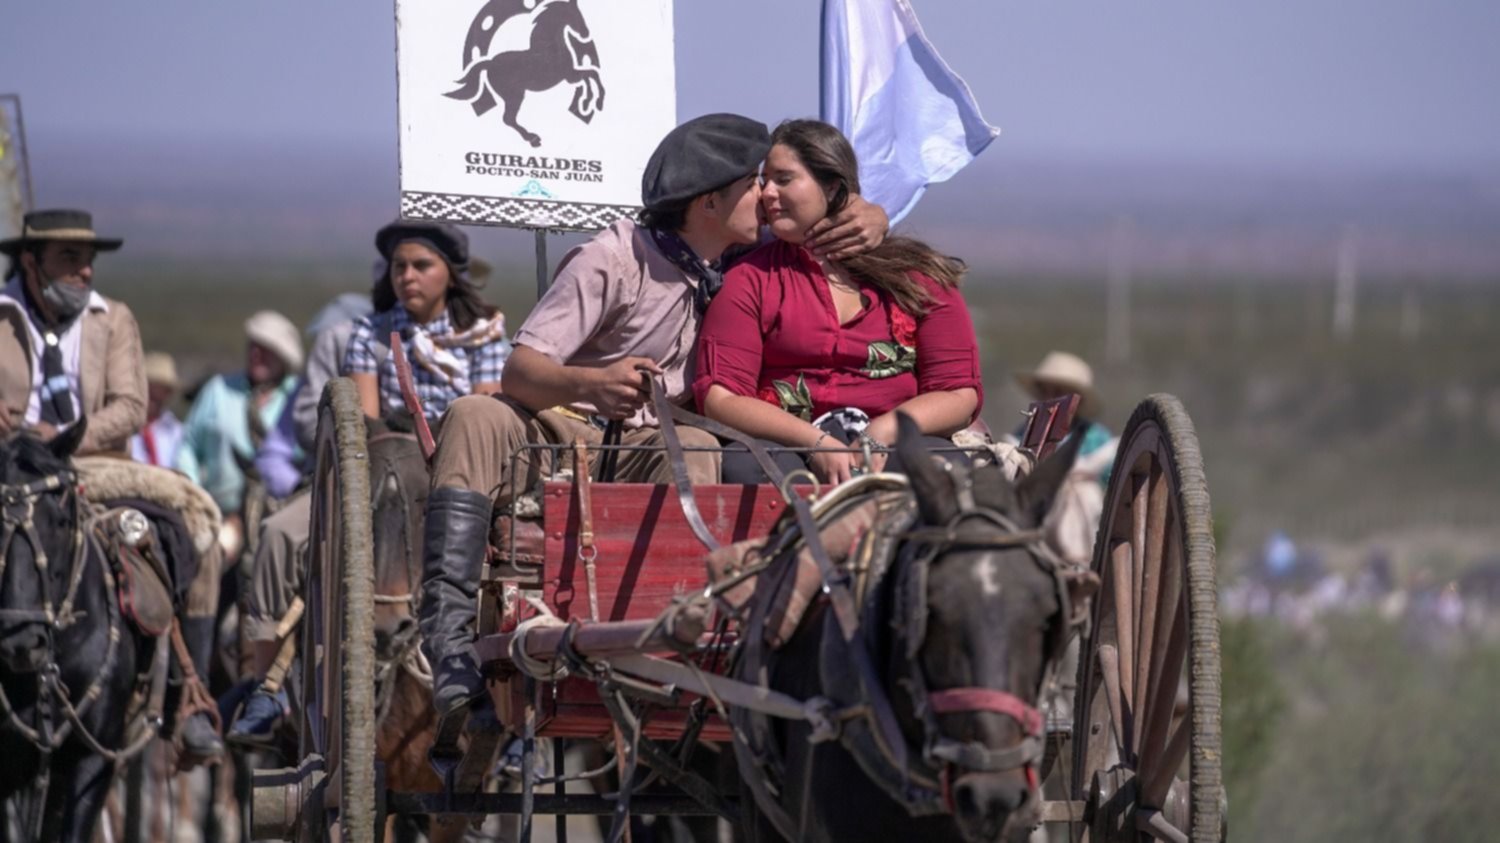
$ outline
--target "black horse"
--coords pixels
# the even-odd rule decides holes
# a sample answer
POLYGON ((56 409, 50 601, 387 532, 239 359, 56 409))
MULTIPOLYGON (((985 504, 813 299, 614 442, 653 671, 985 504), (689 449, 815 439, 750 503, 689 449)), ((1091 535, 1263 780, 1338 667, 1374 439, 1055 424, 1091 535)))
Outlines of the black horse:
POLYGON ((541 138, 518 123, 519 111, 527 93, 545 91, 565 82, 575 88, 569 111, 585 124, 591 122, 596 112, 603 110, 604 90, 599 70, 600 60, 588 26, 575 0, 541 0, 545 4, 535 15, 527 49, 488 54, 490 44, 505 20, 528 12, 527 6, 515 0, 491 0, 477 12, 464 45, 464 73, 457 88, 444 96, 470 102, 476 115, 483 115, 500 101, 504 106, 502 120, 533 147, 541 145, 541 138))
POLYGON ((884 524, 894 554, 866 592, 857 636, 847 645, 829 600, 814 606, 786 646, 739 673, 767 676, 770 687, 802 700, 825 698, 840 715, 830 717, 839 740, 803 721, 737 721, 742 733, 758 729, 767 738, 759 751, 737 744, 745 786, 746 836, 753 840, 1023 840, 1037 819, 1042 733, 1038 696, 1050 664, 1057 659, 1098 579, 1087 572, 1066 573, 1041 545, 1038 528, 1076 453, 1078 436, 1021 482, 1012 485, 994 465, 973 469, 942 467, 923 450, 915 424, 903 416, 898 447, 913 493, 899 524, 884 524), (870 678, 861 679, 853 647, 867 651, 870 678), (880 699, 887 701, 886 729, 879 722, 880 699))
POLYGON ((84 538, 82 501, 67 460, 83 434, 81 422, 46 445, 25 433, 0 444, 0 502, 4 502, 0 531, 0 647, 0 760, 0 840, 89 842, 116 770, 114 762, 97 749, 118 750, 126 740, 127 710, 138 682, 138 669, 149 668, 154 642, 123 621, 103 556, 84 538))

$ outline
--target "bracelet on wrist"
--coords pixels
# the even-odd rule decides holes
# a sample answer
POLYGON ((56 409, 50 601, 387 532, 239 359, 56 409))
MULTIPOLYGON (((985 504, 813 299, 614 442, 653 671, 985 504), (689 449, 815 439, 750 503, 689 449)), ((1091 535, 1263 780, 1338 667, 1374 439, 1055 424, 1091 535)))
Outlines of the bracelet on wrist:
POLYGON ((811 447, 811 448, 816 449, 820 446, 824 439, 830 437, 831 433, 827 431, 823 431, 815 440, 811 447))

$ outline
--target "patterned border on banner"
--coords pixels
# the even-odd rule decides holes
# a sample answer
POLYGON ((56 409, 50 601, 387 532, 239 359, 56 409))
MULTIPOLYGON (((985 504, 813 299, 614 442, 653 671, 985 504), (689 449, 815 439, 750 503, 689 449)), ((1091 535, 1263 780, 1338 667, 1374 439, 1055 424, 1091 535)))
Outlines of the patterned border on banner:
POLYGON ((583 231, 601 230, 621 219, 634 217, 639 208, 630 206, 546 201, 541 200, 410 191, 403 191, 401 197, 401 214, 402 218, 435 220, 461 224, 505 226, 532 229, 583 231))

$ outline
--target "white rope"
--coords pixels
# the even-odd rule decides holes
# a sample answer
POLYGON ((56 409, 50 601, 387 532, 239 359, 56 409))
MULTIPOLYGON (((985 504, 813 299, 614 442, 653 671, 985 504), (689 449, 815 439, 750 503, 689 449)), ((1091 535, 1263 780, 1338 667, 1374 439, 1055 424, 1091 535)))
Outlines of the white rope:
POLYGON ((533 628, 552 628, 566 626, 566 622, 557 617, 545 603, 529 594, 523 599, 539 613, 520 623, 515 630, 509 647, 511 660, 524 674, 540 681, 557 681, 569 675, 567 665, 558 664, 555 657, 538 658, 528 655, 525 648, 526 637, 533 628))

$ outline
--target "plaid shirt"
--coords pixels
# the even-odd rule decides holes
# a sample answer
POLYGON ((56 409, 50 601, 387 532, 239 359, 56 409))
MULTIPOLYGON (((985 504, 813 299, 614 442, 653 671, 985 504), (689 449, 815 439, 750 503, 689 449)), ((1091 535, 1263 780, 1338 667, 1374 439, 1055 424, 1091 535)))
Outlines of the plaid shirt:
MULTIPOLYGON (((343 369, 345 374, 376 374, 382 405, 387 412, 404 408, 394 362, 387 344, 389 330, 400 331, 406 349, 415 388, 428 418, 439 417, 452 402, 463 394, 418 362, 410 353, 411 340, 418 327, 403 307, 398 306, 389 311, 357 319, 345 356, 343 369), (377 324, 387 335, 376 340, 377 324)), ((511 351, 511 342, 502 339, 474 348, 454 347, 447 350, 467 364, 470 385, 500 382, 503 366, 511 351)), ((435 320, 421 327, 434 339, 454 334, 453 327, 446 312, 435 320)))

